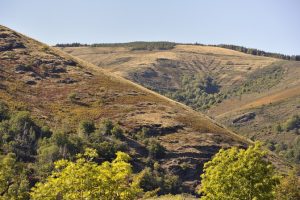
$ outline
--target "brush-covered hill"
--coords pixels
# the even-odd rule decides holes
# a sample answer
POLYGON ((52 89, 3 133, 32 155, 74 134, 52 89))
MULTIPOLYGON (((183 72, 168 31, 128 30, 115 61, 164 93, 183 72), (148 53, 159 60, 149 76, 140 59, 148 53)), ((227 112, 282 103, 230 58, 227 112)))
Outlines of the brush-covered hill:
POLYGON ((239 133, 252 139, 265 141, 269 148, 293 162, 300 163, 300 128, 300 62, 283 60, 275 58, 262 56, 256 56, 220 47, 195 45, 173 45, 166 49, 154 48, 134 48, 129 45, 105 45, 92 47, 88 46, 82 47, 66 47, 62 49, 66 52, 88 61, 102 68, 131 80, 175 100, 183 103, 195 109, 203 112, 239 133))
MULTIPOLYGON (((245 147, 249 142, 230 131, 204 115, 165 97, 98 67, 34 40, 3 26, 0 26, 0 150, 1 154, 16 153, 18 161, 25 163, 29 167, 31 184, 47 175, 53 161, 60 158, 71 158, 86 146, 95 148, 103 154, 100 159, 111 159, 110 154, 120 149, 130 154, 135 171, 140 171, 146 167, 155 168, 160 171, 165 179, 169 181, 164 192, 192 192, 199 182, 199 178, 204 162, 208 161, 220 148, 227 148, 233 146, 245 147)), ((115 55, 113 50, 105 50, 104 58, 115 55)), ((119 62, 125 62, 123 58, 119 62)))

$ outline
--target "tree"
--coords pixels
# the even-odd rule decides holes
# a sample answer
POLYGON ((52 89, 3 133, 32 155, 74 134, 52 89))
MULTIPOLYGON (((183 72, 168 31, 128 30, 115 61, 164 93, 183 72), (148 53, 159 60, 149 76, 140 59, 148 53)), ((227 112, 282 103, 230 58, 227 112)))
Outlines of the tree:
POLYGON ((15 113, 11 116, 9 120, 2 121, 0 125, 0 139, 4 146, 1 147, 4 153, 12 152, 16 154, 17 160, 28 161, 34 161, 34 155, 36 152, 37 141, 41 136, 41 132, 32 120, 29 113, 24 111, 20 111, 15 113))
POLYGON ((95 157, 97 157, 97 152, 93 149, 86 149, 84 155, 79 154, 78 159, 74 162, 63 160, 55 161, 55 167, 56 171, 53 172, 51 176, 47 178, 45 182, 36 184, 31 193, 32 199, 41 200, 69 199, 70 200, 96 199, 111 200, 111 199, 118 200, 127 200, 136 198, 141 191, 138 181, 133 177, 132 173, 131 166, 128 162, 130 158, 128 155, 122 152, 117 152, 116 155, 117 155, 116 159, 111 162, 105 162, 99 165, 91 160, 95 157))
POLYGON ((165 147, 163 147, 157 140, 150 138, 152 139, 150 139, 146 142, 148 153, 149 151, 149 156, 152 158, 158 158, 158 159, 163 157, 164 156, 166 151, 165 147))
POLYGON ((299 177, 297 177, 295 169, 294 171, 291 171, 288 176, 282 179, 280 183, 276 189, 276 200, 299 200, 300 198, 300 181, 299 177))
POLYGON ((0 102, 0 121, 1 121, 7 118, 8 117, 8 113, 9 111, 7 105, 1 101, 0 102))
POLYGON ((206 200, 221 200, 270 200, 274 198, 273 191, 279 180, 274 171, 274 167, 269 162, 264 159, 266 152, 261 150, 261 143, 255 143, 255 145, 250 147, 246 150, 233 147, 227 150, 222 149, 215 155, 213 159, 204 165, 204 173, 201 175, 202 179, 200 191, 203 196, 201 199, 206 200))
POLYGON ((95 131, 96 129, 95 125, 93 121, 85 120, 81 122, 80 123, 79 128, 80 134, 84 135, 82 136, 87 135, 87 136, 89 135, 95 131))
POLYGON ((114 127, 114 125, 112 121, 108 120, 104 120, 101 125, 101 128, 100 128, 103 134, 105 135, 109 135, 113 134, 111 132, 114 127))
POLYGON ((20 200, 29 199, 29 183, 22 167, 19 163, 16 162, 16 158, 15 154, 11 153, 8 154, 4 156, 0 156, 0 199, 3 200, 20 200))

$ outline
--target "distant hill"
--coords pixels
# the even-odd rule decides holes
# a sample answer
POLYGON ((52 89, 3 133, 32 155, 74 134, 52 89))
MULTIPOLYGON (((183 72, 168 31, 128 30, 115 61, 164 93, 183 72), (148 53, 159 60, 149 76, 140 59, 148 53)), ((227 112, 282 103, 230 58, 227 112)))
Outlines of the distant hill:
POLYGON ((164 41, 152 42, 136 41, 138 42, 118 43, 98 43, 90 44, 72 43, 68 43, 56 44, 55 47, 128 47, 132 50, 168 50, 172 49, 177 45, 191 45, 204 46, 219 47, 233 50, 241 52, 248 54, 259 56, 271 57, 281 59, 287 60, 300 61, 300 55, 288 55, 277 53, 267 52, 262 50, 240 46, 234 45, 225 44, 213 45, 206 45, 197 43, 193 44, 188 44, 169 42, 164 41))
POLYGON ((292 57, 283 57, 279 55, 232 45, 211 46, 197 45, 183 45, 177 44, 174 48, 166 50, 151 50, 132 51, 130 47, 122 46, 90 47, 64 47, 64 51, 90 62, 102 68, 131 80, 159 93, 190 106, 196 110, 203 112, 237 132, 254 140, 261 140, 266 142, 267 147, 293 163, 300 163, 300 142, 299 129, 300 101, 300 62, 283 60, 278 58, 291 59, 292 57), (292 128, 287 128, 289 124, 294 124, 292 128))
MULTIPOLYGON (((129 153, 133 159, 132 163, 136 172, 140 171, 147 166, 151 168, 156 162, 167 175, 176 175, 179 179, 171 179, 180 182, 181 190, 176 192, 194 192, 194 188, 199 184, 200 175, 204 163, 210 159, 221 148, 227 148, 233 146, 245 147, 251 142, 234 133, 208 117, 185 106, 116 75, 121 74, 138 82, 144 80, 155 81, 159 84, 164 85, 166 80, 159 80, 165 74, 153 68, 154 73, 158 73, 158 79, 148 79, 152 76, 152 71, 148 72, 156 63, 162 65, 164 70, 169 70, 168 77, 175 68, 172 63, 176 55, 168 51, 163 53, 155 51, 149 52, 131 51, 123 47, 92 48, 90 47, 65 49, 66 51, 97 64, 117 73, 114 74, 73 56, 29 38, 1 25, 0 27, 0 114, 1 138, 0 153, 17 152, 18 160, 31 170, 30 178, 31 184, 43 177, 40 171, 42 159, 52 159, 49 164, 57 158, 70 158, 80 151, 83 146, 94 145, 104 152, 101 158, 110 157, 105 154, 116 149, 121 149, 129 153), (88 135, 96 129, 90 123, 94 123, 97 129, 102 127, 105 121, 106 130, 112 131, 115 136, 88 135), (160 156, 149 157, 151 149, 149 145, 165 150, 160 156), (14 128, 9 130, 16 135, 7 136, 3 131, 8 128, 7 124, 13 124, 14 128), (47 155, 58 148, 56 157, 47 155), (21 111, 28 111, 32 120, 21 111), (112 126, 107 120, 115 124, 115 128, 111 130, 112 126), (51 146, 51 141, 56 141, 56 146, 51 146), (10 117, 6 116, 9 109, 10 117), (125 131, 122 133, 117 127, 125 131)), ((257 58, 252 66, 254 70, 264 64, 272 63, 273 59, 257 58)), ((173 50, 185 52, 185 48, 195 48, 192 46, 179 46, 173 50)), ((179 88, 178 82, 171 80, 170 87, 179 88)), ((202 55, 195 52, 188 60, 193 63, 193 58, 202 55)), ((213 63, 213 60, 203 60, 204 63, 213 63)), ((180 80, 180 69, 178 75, 174 80, 180 80)), ((234 53, 237 58, 241 53, 234 53)), ((189 69, 181 68, 182 72, 189 69)), ((224 81, 229 79, 224 76, 224 81)))

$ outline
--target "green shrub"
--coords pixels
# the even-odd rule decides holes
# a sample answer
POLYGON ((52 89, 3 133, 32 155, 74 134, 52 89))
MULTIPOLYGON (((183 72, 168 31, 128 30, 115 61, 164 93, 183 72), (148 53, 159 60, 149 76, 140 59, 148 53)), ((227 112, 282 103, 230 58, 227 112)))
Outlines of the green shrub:
POLYGON ((59 160, 57 159, 61 158, 59 150, 59 147, 48 138, 43 138, 45 139, 40 140, 37 151, 37 155, 36 159, 37 159, 35 167, 36 172, 39 178, 42 179, 46 178, 51 172, 54 168, 54 161, 59 160))
POLYGON ((134 134, 133 133, 133 138, 136 140, 138 140, 142 142, 149 137, 150 137, 150 129, 146 127, 143 127, 141 130, 134 134))
POLYGON ((46 137, 49 138, 52 134, 52 133, 49 127, 47 126, 43 126, 41 129, 41 135, 42 137, 46 137))
POLYGON ((79 126, 79 130, 80 134, 87 135, 89 135, 95 131, 96 129, 94 122, 89 120, 83 120, 85 121, 80 122, 79 126))
POLYGON ((284 127, 286 131, 290 131, 295 129, 299 129, 300 127, 300 117, 297 115, 294 116, 286 121, 284 124, 284 127))
POLYGON ((294 143, 287 151, 285 155, 285 156, 288 160, 293 162, 297 164, 300 164, 300 136, 296 136, 298 137, 296 138, 294 143))
POLYGON ((0 199, 7 200, 11 199, 12 200, 17 200, 21 199, 24 200, 28 200, 29 198, 29 183, 28 179, 26 175, 26 170, 22 164, 17 162, 16 156, 12 153, 8 153, 7 155, 0 155, 0 185, 1 197, 0 199))
POLYGON ((161 195, 162 194, 170 194, 179 193, 180 189, 181 181, 178 176, 169 174, 167 173, 162 169, 161 168, 157 169, 151 169, 150 167, 146 167, 140 174, 140 183, 141 189, 142 187, 145 192, 153 191, 157 192, 161 195))
POLYGON ((181 86, 179 90, 168 92, 166 95, 176 100, 184 103, 198 110, 203 110, 208 108, 217 103, 219 103, 225 98, 223 93, 220 92, 220 86, 209 76, 198 74, 196 75, 189 75, 191 76, 184 75, 181 80, 181 86))
POLYGON ((4 103, 0 101, 0 121, 4 120, 8 118, 8 112, 9 114, 8 106, 4 103))
POLYGON ((123 137, 123 130, 117 125, 115 125, 111 131, 111 133, 114 137, 119 139, 123 137))
POLYGON ((296 200, 300 199, 300 180, 297 174, 296 170, 289 172, 289 175, 283 178, 280 182, 275 191, 275 199, 278 200, 296 200))
POLYGON ((98 154, 99 154, 99 158, 101 158, 105 160, 111 160, 115 157, 115 153, 118 151, 126 151, 127 149, 127 145, 123 142, 120 141, 116 139, 112 140, 110 140, 104 141, 100 143, 92 143, 91 146, 96 149, 98 154))
POLYGON ((112 132, 111 132, 114 127, 114 125, 112 121, 110 120, 106 120, 108 119, 104 120, 101 124, 101 128, 100 126, 101 133, 102 131, 104 135, 112 135, 112 132))
POLYGON ((68 96, 69 100, 73 103, 75 103, 77 100, 77 94, 75 93, 70 93, 68 96))
POLYGON ((150 139, 146 142, 146 146, 149 153, 149 156, 152 158, 157 158, 157 159, 161 158, 165 155, 166 149, 155 139, 152 138, 150 139))
POLYGON ((275 131, 280 132, 284 131, 283 130, 282 126, 279 124, 278 123, 275 127, 275 131))

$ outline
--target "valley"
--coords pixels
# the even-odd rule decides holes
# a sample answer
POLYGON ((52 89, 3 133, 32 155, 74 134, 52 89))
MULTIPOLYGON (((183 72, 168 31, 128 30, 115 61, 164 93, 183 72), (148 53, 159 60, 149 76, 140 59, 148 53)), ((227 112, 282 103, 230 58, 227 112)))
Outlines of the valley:
POLYGON ((232 130, 254 140, 260 140, 265 142, 267 146, 273 146, 271 149, 292 162, 300 163, 298 145, 300 141, 298 128, 288 131, 276 132, 276 127, 283 124, 292 117, 300 114, 299 102, 300 94, 300 63, 296 61, 288 61, 271 57, 257 56, 215 46, 187 45, 178 44, 172 48, 161 50, 133 50, 128 46, 107 46, 59 47, 64 51, 94 64, 101 68, 135 82, 170 98, 183 103, 215 119, 219 122, 227 126, 232 130), (255 117, 242 123, 233 123, 234 119, 249 112, 255 113, 255 117), (278 147, 276 151, 274 145, 278 147))

